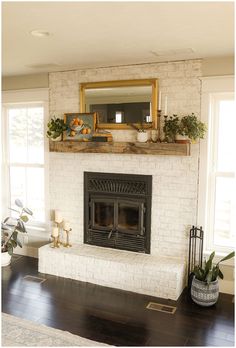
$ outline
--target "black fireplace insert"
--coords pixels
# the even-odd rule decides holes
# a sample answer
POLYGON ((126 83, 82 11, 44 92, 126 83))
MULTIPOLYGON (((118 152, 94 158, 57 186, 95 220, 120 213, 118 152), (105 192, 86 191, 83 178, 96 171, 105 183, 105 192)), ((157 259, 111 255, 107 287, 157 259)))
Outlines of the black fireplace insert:
POLYGON ((84 243, 100 246, 126 250, 145 253, 150 253, 151 210, 152 176, 148 175, 116 174, 106 173, 84 172, 84 243))

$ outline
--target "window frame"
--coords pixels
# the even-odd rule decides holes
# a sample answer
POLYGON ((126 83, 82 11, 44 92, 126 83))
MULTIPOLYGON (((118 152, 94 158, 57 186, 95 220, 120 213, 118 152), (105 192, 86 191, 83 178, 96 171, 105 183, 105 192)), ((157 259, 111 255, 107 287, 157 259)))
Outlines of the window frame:
MULTIPOLYGON (((9 129, 7 113, 7 109, 12 106, 36 105, 39 104, 43 106, 44 110, 44 134, 46 134, 46 130, 48 119, 49 88, 39 88, 39 89, 4 91, 2 95, 2 132, 1 136, 2 140, 2 182, 4 182, 2 193, 2 208, 1 215, 4 216, 9 215, 8 207, 10 207, 11 196, 10 189, 10 167, 12 164, 9 161, 9 137, 8 139, 9 129)), ((38 236, 42 236, 42 233, 48 233, 50 221, 49 200, 49 149, 49 142, 46 136, 44 138, 44 165, 37 164, 37 165, 26 163, 25 167, 44 167, 44 186, 45 208, 45 223, 35 222, 32 219, 27 229, 29 235, 38 236)), ((15 164, 15 162, 13 165, 16 166, 24 167, 24 163, 15 164)))
MULTIPOLYGON (((234 76, 220 76, 201 78, 202 86, 201 120, 207 124, 208 130, 206 138, 200 142, 200 153, 199 176, 198 205, 198 216, 197 220, 199 225, 203 226, 204 234, 204 254, 209 255, 214 250, 219 258, 232 251, 232 247, 218 246, 214 244, 214 237, 213 228, 210 232, 208 229, 209 211, 212 213, 210 217, 212 220, 214 208, 208 204, 214 200, 215 190, 212 193, 212 185, 208 187, 208 178, 210 171, 211 173, 210 166, 214 163, 216 163, 217 148, 216 143, 216 135, 212 127, 214 123, 213 116, 220 99, 224 98, 224 100, 229 99, 230 94, 234 95, 234 76), (211 151, 210 144, 214 143, 214 151, 211 151)), ((229 260, 227 264, 233 264, 233 260, 229 260)), ((215 177, 217 177, 217 173, 215 170, 215 177)))

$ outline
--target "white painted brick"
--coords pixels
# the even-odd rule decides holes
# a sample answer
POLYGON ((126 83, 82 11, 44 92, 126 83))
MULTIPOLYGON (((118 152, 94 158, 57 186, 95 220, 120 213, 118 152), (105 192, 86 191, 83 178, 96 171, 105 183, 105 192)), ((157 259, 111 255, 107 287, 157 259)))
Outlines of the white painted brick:
POLYGON ((185 273, 185 262, 177 259, 160 257, 117 250, 107 249, 105 254, 103 248, 86 245, 78 244, 69 249, 62 248, 58 249, 52 249, 49 245, 44 246, 39 249, 39 270, 40 272, 88 282, 92 282, 100 285, 132 291, 158 297, 170 298, 176 300, 182 292, 184 286, 183 277, 185 273))

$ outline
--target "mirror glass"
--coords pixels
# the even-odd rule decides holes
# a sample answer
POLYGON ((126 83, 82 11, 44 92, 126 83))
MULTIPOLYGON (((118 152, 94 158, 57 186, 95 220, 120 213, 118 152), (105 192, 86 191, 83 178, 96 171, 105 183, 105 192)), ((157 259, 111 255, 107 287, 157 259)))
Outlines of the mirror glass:
POLYGON ((150 124, 152 121, 152 108, 151 104, 152 98, 152 86, 128 86, 124 87, 118 87, 86 89, 84 97, 85 109, 87 113, 97 112, 99 123, 113 124, 146 123, 150 124))

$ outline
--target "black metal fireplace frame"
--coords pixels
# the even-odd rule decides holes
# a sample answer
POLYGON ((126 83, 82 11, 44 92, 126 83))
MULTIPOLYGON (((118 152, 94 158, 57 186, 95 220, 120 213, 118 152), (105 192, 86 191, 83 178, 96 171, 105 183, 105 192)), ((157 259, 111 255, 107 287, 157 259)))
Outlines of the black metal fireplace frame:
MULTIPOLYGON (((101 196, 105 198, 114 200, 118 199, 122 200, 124 198, 125 200, 129 199, 140 204, 145 203, 145 230, 136 237, 138 242, 143 245, 143 250, 136 250, 141 252, 150 254, 151 221, 151 210, 152 188, 152 175, 122 174, 89 172, 84 172, 84 244, 93 244, 88 241, 89 232, 91 228, 90 222, 89 209, 86 208, 89 207, 91 197, 97 197, 101 196), (105 192, 103 182, 107 188, 108 186, 109 192, 105 192), (121 183, 124 191, 120 190, 119 183, 121 183), (112 184, 111 179, 118 184, 112 184)), ((118 237, 123 235, 125 239, 127 236, 124 231, 115 231, 110 233, 107 238, 111 238, 111 245, 103 245, 103 247, 107 247, 122 249, 118 246, 114 247, 112 241, 118 237)), ((127 245, 127 250, 133 251, 127 245)), ((128 239, 127 243, 129 243, 128 239)))

